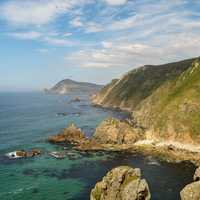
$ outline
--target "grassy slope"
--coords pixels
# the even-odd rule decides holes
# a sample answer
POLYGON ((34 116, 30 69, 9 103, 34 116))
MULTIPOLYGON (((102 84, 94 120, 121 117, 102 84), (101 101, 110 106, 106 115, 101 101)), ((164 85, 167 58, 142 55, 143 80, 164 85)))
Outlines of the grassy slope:
POLYGON ((123 78, 118 81, 114 81, 101 90, 101 91, 94 102, 100 104, 107 106, 124 108, 128 108, 129 110, 133 110, 140 102, 149 96, 167 80, 171 80, 175 78, 188 68, 194 59, 190 59, 186 60, 179 62, 156 66, 146 66, 135 69, 126 74, 123 78), (110 92, 110 88, 112 88, 110 92))
POLYGON ((151 96, 146 99, 138 106, 135 116, 140 123, 142 125, 148 128, 151 127, 160 136, 165 138, 173 136, 175 139, 179 138, 197 141, 198 143, 200 140, 200 58, 191 64, 191 67, 184 72, 178 77, 173 80, 169 80, 152 94, 151 96))
POLYGON ((163 138, 191 142, 196 142, 200 143, 200 59, 191 59, 159 66, 145 66, 131 71, 122 78, 123 79, 113 81, 102 90, 97 97, 96 103, 102 104, 104 106, 127 108, 133 112, 133 116, 140 125, 148 130, 152 130, 153 136, 163 138))

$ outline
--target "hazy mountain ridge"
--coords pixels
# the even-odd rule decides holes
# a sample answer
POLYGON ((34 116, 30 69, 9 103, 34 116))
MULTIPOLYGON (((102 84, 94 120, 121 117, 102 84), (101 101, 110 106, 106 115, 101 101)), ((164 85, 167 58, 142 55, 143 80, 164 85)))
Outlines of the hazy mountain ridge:
POLYGON ((162 138, 191 142, 200 142, 200 65, 200 59, 195 58, 174 63, 170 63, 165 65, 155 66, 145 66, 131 71, 119 80, 105 87, 94 97, 93 102, 100 105, 108 107, 117 107, 131 111, 135 120, 140 126, 144 127, 151 137, 164 139, 162 138))
POLYGON ((86 93, 92 93, 96 92, 102 88, 103 86, 91 83, 85 82, 78 82, 70 79, 66 79, 59 82, 54 86, 50 89, 46 91, 48 92, 58 94, 65 94, 73 92, 74 93, 78 92, 77 93, 81 92, 86 93))

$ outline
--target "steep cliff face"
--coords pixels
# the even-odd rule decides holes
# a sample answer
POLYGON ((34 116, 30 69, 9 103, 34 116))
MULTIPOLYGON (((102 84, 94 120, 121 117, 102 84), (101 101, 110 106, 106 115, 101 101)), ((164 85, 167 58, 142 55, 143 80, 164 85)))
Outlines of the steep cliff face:
POLYGON ((138 104, 143 100, 149 96, 158 88, 164 83, 168 80, 172 80, 178 76, 190 66, 194 59, 191 59, 182 61, 168 64, 155 66, 149 65, 135 69, 131 71, 118 80, 116 79, 102 89, 93 99, 93 103, 96 104, 101 105, 105 107, 118 107, 122 109, 131 110, 135 109, 138 104))
POLYGON ((196 59, 192 59, 169 64, 158 66, 145 66, 132 71, 125 75, 122 79, 115 81, 101 91, 94 99, 94 103, 110 107, 118 107, 122 109, 126 109, 132 112, 134 120, 138 125, 146 130, 146 135, 151 139, 167 139, 192 143, 200 143, 200 58, 196 59))
POLYGON ((169 80, 159 88, 150 96, 143 101, 137 108, 134 112, 135 119, 144 127, 150 130, 154 133, 154 137, 159 138, 157 137, 188 142, 200 143, 200 59, 195 60, 191 66, 179 76, 173 80, 169 80))

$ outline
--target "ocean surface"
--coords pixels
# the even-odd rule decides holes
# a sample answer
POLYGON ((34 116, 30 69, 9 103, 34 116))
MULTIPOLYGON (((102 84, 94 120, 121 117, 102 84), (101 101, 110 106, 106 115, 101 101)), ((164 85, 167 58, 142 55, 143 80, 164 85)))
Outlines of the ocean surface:
POLYGON ((195 167, 191 164, 186 162, 177 164, 173 164, 157 160, 157 159, 136 154, 122 153, 113 153, 99 152, 86 154, 74 151, 69 147, 69 152, 72 151, 75 156, 66 158, 62 160, 57 160, 47 154, 52 151, 63 151, 63 147, 55 145, 49 144, 46 140, 49 136, 57 133, 71 123, 75 123, 78 127, 82 128, 87 135, 91 136, 95 128, 101 121, 109 116, 113 116, 122 119, 127 117, 126 113, 107 110, 100 108, 91 106, 88 97, 80 94, 81 102, 72 102, 76 95, 61 96, 44 94, 35 92, 31 93, 26 93, 0 93, 0 200, 88 200, 90 191, 99 180, 110 170, 114 167, 121 165, 128 165, 141 168, 143 177, 146 178, 149 184, 153 200, 178 200, 180 190, 187 184, 191 182, 195 167), (28 150, 32 148, 36 148, 41 149, 43 153, 41 156, 27 159, 20 159, 10 160, 4 155, 9 152, 22 149, 28 150))

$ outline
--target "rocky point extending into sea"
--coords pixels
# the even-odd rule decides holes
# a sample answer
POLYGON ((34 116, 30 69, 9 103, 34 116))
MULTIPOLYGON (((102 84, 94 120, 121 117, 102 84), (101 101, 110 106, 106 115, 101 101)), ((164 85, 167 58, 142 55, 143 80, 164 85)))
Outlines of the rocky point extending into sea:
MULTIPOLYGON (((88 138, 80 128, 78 128, 73 124, 70 125, 57 135, 48 137, 48 141, 54 144, 72 144, 76 150, 85 151, 121 151, 136 152, 148 155, 152 155, 161 159, 171 162, 191 161, 198 166, 200 163, 200 152, 198 148, 185 146, 181 144, 173 142, 169 143, 158 141, 151 141, 146 139, 141 128, 133 126, 131 120, 120 120, 113 118, 109 118, 100 123, 92 137, 88 138)), ((141 178, 141 174, 139 169, 133 169, 129 167, 119 167, 112 170, 105 176, 101 182, 97 183, 91 193, 90 200, 127 200, 129 199, 146 200, 150 199, 150 194, 147 182, 141 178)), ((181 199, 184 200, 200 200, 200 195, 199 168, 194 175, 194 182, 186 186, 181 192, 181 199)))
POLYGON ((141 128, 134 128, 129 120, 124 120, 124 121, 113 118, 108 118, 101 123, 96 129, 95 132, 91 138, 87 138, 82 130, 78 128, 73 124, 66 128, 60 133, 54 136, 50 136, 48 139, 49 142, 57 144, 72 144, 75 149, 83 151, 96 151, 100 150, 111 151, 120 151, 139 152, 146 155, 152 155, 161 159, 174 162, 189 161, 193 162, 196 166, 200 165, 200 151, 197 146, 189 145, 171 141, 167 142, 146 139, 141 128))

